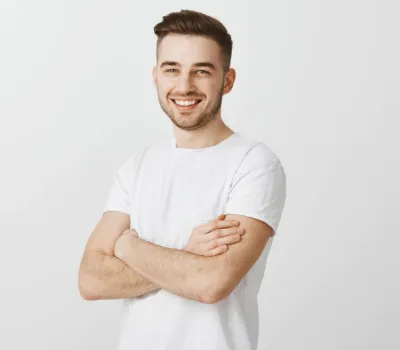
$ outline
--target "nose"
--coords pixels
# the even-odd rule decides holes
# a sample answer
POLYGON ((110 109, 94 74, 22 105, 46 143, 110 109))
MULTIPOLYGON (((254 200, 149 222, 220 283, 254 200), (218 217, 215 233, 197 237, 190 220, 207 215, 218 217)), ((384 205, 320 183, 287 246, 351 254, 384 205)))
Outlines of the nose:
POLYGON ((192 86, 192 82, 191 78, 189 74, 181 74, 178 79, 176 87, 179 93, 180 92, 181 94, 185 94, 191 91, 192 86))

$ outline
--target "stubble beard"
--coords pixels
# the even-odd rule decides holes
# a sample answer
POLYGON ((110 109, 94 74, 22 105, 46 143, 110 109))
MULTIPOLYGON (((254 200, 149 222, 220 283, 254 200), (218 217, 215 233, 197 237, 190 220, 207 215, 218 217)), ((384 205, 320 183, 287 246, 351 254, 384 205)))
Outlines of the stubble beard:
POLYGON ((201 111, 200 114, 195 117, 190 116, 185 120, 180 121, 179 119, 185 119, 183 118, 177 118, 171 108, 167 107, 168 102, 162 100, 158 92, 158 99, 161 107, 164 112, 169 118, 175 126, 183 130, 194 130, 199 129, 207 125, 210 121, 214 120, 221 107, 222 103, 223 95, 223 89, 221 89, 220 93, 216 102, 206 110, 201 111))

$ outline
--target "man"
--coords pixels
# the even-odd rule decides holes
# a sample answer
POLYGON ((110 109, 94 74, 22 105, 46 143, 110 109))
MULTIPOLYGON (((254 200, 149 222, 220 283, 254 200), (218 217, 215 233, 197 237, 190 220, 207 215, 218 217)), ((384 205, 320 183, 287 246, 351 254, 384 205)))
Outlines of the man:
POLYGON ((80 294, 87 300, 110 299, 124 299, 123 321, 119 344, 119 350, 235 350, 257 349, 258 323, 257 298, 266 262, 266 244, 276 231, 282 214, 286 193, 286 177, 279 159, 267 146, 233 131, 221 120, 222 97, 231 91, 235 80, 235 71, 230 66, 232 43, 230 35, 219 21, 204 14, 192 11, 180 11, 166 16, 154 29, 157 36, 157 64, 153 71, 154 81, 161 107, 172 122, 174 136, 134 152, 117 171, 102 217, 88 241, 81 264, 79 282, 80 294))

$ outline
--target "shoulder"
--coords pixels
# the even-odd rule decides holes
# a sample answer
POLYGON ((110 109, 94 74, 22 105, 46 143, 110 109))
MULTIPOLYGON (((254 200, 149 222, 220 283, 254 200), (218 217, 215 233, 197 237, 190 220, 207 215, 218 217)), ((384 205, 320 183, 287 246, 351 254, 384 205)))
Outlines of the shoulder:
POLYGON ((243 150, 242 157, 238 170, 240 169, 244 170, 254 168, 266 167, 272 170, 278 167, 283 168, 280 160, 278 156, 265 142, 240 134, 238 134, 236 145, 243 150))

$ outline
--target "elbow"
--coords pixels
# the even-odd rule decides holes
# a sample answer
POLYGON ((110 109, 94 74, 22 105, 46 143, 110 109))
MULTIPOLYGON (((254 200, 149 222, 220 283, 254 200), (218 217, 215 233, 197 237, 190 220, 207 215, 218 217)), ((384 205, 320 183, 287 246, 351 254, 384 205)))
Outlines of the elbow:
POLYGON ((198 299, 199 302, 206 304, 214 304, 218 302, 224 298, 214 294, 208 294, 210 295, 205 295, 198 299))
POLYGON ((94 290, 93 288, 89 288, 80 284, 79 285, 79 291, 80 295, 84 300, 88 301, 99 300, 99 296, 98 295, 94 290))
POLYGON ((230 292, 224 289, 225 290, 211 290, 208 292, 202 295, 200 299, 199 297, 199 301, 206 304, 213 304, 217 303, 222 300, 229 296, 230 292))
POLYGON ((82 289, 79 289, 80 293, 80 295, 84 300, 89 301, 99 300, 99 298, 96 294, 85 291, 82 291, 82 289))
POLYGON ((95 281, 90 276, 86 276, 80 272, 78 282, 78 288, 80 295, 84 300, 88 301, 99 300, 98 290, 97 290, 95 281))
POLYGON ((197 300, 202 303, 209 304, 214 304, 224 299, 230 295, 234 288, 231 288, 230 284, 222 281, 223 280, 219 279, 211 283, 207 283, 200 294, 197 300))
POLYGON ((197 270, 197 273, 191 274, 189 279, 187 279, 187 287, 191 290, 188 294, 192 296, 192 299, 205 304, 214 304, 219 302, 228 297, 238 284, 234 274, 229 270, 220 268, 216 268, 214 263, 209 267, 203 267, 197 270))
POLYGON ((99 278, 95 276, 93 266, 94 264, 97 265, 99 256, 97 252, 88 252, 84 254, 80 265, 78 273, 78 288, 80 296, 85 300, 89 301, 101 299, 101 284, 99 278))

